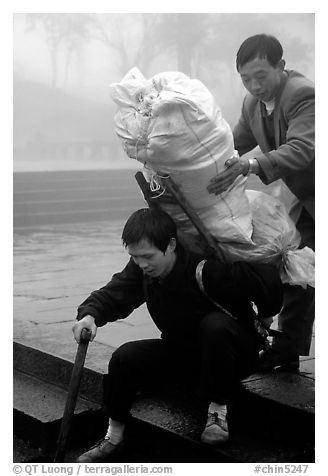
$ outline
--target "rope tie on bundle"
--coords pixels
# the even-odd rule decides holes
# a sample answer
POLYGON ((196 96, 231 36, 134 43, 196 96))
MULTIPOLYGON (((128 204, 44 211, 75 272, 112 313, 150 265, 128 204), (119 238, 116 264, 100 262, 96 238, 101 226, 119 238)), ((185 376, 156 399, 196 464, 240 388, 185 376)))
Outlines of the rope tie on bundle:
POLYGON ((145 163, 144 166, 150 175, 149 180, 150 178, 149 187, 152 193, 155 193, 160 191, 160 193, 154 196, 153 197, 153 198, 157 198, 161 196, 165 193, 166 189, 166 188, 162 186, 160 179, 164 179, 169 177, 169 175, 163 176, 165 175, 160 175, 151 168, 145 163))

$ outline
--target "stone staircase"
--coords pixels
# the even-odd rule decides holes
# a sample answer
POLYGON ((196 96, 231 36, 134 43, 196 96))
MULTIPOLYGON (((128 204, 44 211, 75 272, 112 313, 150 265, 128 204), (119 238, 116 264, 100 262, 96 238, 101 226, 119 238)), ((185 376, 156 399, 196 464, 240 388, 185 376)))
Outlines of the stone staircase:
MULTIPOLYGON (((305 375, 279 372, 268 374, 256 374, 245 380, 229 411, 229 424, 231 437, 228 443, 218 448, 207 447, 198 440, 206 418, 206 409, 197 407, 193 389, 173 385, 169 388, 151 389, 137 398, 131 412, 131 418, 126 429, 126 449, 119 462, 310 462, 314 462, 314 380, 305 375)), ((73 365, 70 361, 14 341, 14 462, 49 462, 53 460, 58 435, 67 395, 67 389, 73 365)), ((78 399, 72 424, 65 462, 74 462, 77 455, 86 447, 102 436, 106 429, 106 421, 101 408, 104 374, 85 367, 83 374, 78 399)))

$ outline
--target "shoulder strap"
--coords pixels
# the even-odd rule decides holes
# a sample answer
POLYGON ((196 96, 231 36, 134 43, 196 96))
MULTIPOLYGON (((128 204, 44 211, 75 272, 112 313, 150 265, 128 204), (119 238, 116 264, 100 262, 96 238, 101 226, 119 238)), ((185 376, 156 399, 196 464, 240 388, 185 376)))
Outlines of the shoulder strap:
POLYGON ((210 296, 208 294, 205 289, 202 277, 202 274, 204 266, 207 260, 205 259, 198 263, 198 264, 196 268, 195 275, 197 283, 200 289, 207 298, 217 307, 223 312, 228 315, 232 318, 236 320, 237 320, 237 317, 233 316, 231 313, 218 303, 210 296))

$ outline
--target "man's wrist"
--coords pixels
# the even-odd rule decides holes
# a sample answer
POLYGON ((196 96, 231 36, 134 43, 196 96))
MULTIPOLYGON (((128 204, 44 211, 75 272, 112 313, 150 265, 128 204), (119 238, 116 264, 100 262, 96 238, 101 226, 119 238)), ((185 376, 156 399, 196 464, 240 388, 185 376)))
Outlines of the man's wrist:
POLYGON ((249 159, 248 158, 249 166, 247 175, 253 174, 258 175, 259 173, 260 168, 257 159, 253 158, 249 159))
POLYGON ((85 315, 81 320, 88 320, 92 322, 94 325, 95 321, 95 317, 89 314, 85 315))
POLYGON ((249 171, 250 165, 249 160, 245 159, 239 159, 242 170, 242 175, 245 176, 249 175, 249 171))

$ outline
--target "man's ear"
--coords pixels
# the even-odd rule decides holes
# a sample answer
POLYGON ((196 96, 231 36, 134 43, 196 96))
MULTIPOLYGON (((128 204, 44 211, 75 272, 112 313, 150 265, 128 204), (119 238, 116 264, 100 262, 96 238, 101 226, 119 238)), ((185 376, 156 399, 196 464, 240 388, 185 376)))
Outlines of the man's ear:
POLYGON ((281 72, 284 71, 286 63, 284 59, 283 59, 279 60, 279 61, 277 65, 277 67, 281 72))
POLYGON ((167 248, 168 251, 169 249, 173 253, 176 248, 176 244, 177 246, 176 239, 174 238, 170 238, 169 244, 167 248))

